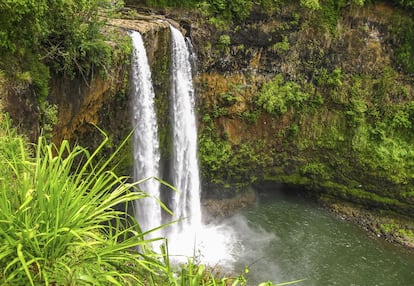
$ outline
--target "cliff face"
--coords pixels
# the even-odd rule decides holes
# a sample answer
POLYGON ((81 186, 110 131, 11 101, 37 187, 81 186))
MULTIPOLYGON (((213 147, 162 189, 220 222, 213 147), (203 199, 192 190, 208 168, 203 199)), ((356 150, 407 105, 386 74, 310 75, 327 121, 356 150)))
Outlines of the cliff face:
POLYGON ((327 201, 344 200, 371 207, 377 207, 413 216, 414 190, 414 154, 412 150, 414 121, 413 105, 414 93, 412 71, 401 59, 401 46, 411 45, 404 39, 405 28, 414 26, 409 14, 382 3, 359 7, 348 6, 340 9, 326 7, 320 11, 310 11, 293 4, 284 6, 272 13, 258 9, 243 23, 219 29, 201 15, 195 19, 191 13, 174 16, 192 24, 191 36, 199 58, 199 73, 197 77, 200 115, 200 159, 207 192, 233 192, 235 187, 242 191, 247 184, 268 181, 301 184, 327 201))
MULTIPOLYGON (((53 140, 58 143, 65 139, 70 141, 75 140, 82 140, 88 146, 95 146, 103 138, 95 135, 96 129, 93 125, 102 126, 107 126, 111 121, 106 117, 110 115, 103 110, 116 99, 113 90, 120 87, 117 85, 122 84, 122 79, 126 71, 126 66, 119 66, 117 71, 112 74, 110 78, 98 77, 87 81, 83 79, 69 79, 60 77, 56 77, 51 80, 51 86, 50 101, 58 106, 57 123, 53 130, 53 140), (87 140, 91 140, 91 142, 85 142, 87 140)), ((120 117, 117 121, 124 122, 125 118, 120 117)))
MULTIPOLYGON (((53 141, 58 144, 64 139, 88 147, 92 150, 100 144, 104 139, 97 127, 103 130, 109 137, 109 143, 106 147, 108 155, 115 150, 128 136, 132 132, 130 102, 130 86, 129 77, 131 50, 122 50, 114 42, 113 47, 114 60, 112 65, 105 76, 97 74, 90 78, 76 78, 72 79, 56 76, 52 77, 51 84, 49 102, 58 106, 57 117, 57 123, 53 129, 53 141)), ((160 112, 159 124, 164 127, 168 124, 162 112, 166 112, 165 102, 168 93, 169 65, 169 27, 168 22, 161 22, 155 17, 139 17, 143 19, 127 20, 116 19, 111 22, 127 38, 127 30, 138 30, 143 36, 148 53, 149 62, 153 69, 154 87, 156 91, 158 108, 160 112)), ((122 162, 118 171, 126 175, 131 175, 132 162, 131 145, 129 139, 119 158, 122 162)))
POLYGON ((40 135, 40 122, 41 120, 40 109, 36 99, 36 95, 33 89, 27 82, 11 82, 7 80, 0 80, 0 110, 4 110, 8 112, 12 120, 14 125, 32 141, 36 141, 38 136, 40 135))
MULTIPOLYGON (((167 16, 136 16, 132 19, 116 20, 111 23, 126 35, 125 29, 135 29, 143 34, 151 67, 156 96, 161 145, 164 149, 164 166, 168 166, 169 139, 168 99, 170 56, 169 24, 181 23, 184 32, 191 37, 198 56, 198 72, 196 76, 199 122, 199 148, 205 195, 214 193, 224 197, 243 190, 252 184, 270 181, 303 185, 326 201, 349 201, 369 207, 378 207, 413 216, 414 190, 414 152, 411 147, 414 142, 414 85, 412 71, 406 60, 411 58, 414 50, 408 32, 414 25, 411 15, 385 4, 372 4, 363 8, 350 6, 338 8, 332 3, 315 12, 293 4, 285 5, 274 11, 264 11, 256 7, 246 21, 222 27, 195 11, 163 11, 167 16)), ((64 138, 92 148, 102 141, 102 136, 94 124, 106 131, 112 144, 108 147, 108 154, 131 133, 129 102, 129 63, 130 51, 120 51, 114 43, 115 60, 106 77, 95 75, 91 78, 68 79, 56 76, 51 81, 49 102, 58 106, 57 124, 53 130, 53 140, 58 143, 64 138)), ((21 102, 15 102, 12 89, 8 89, 8 108, 19 123, 32 132, 31 137, 35 138, 40 132, 40 111, 30 87, 23 86, 16 92, 25 96, 16 96, 21 102)), ((122 173, 129 173, 131 162, 126 160, 121 167, 122 173)), ((122 156, 132 160, 128 146, 122 156)))
MULTIPOLYGON (((369 207, 377 207, 412 216, 414 199, 413 179, 414 153, 411 149, 414 138, 414 113, 411 102, 414 98, 414 90, 411 72, 401 59, 401 46, 407 45, 405 30, 413 25, 409 15, 385 4, 370 5, 363 8, 348 6, 337 9, 334 4, 319 11, 310 11, 292 3, 270 12, 256 8, 245 22, 219 28, 197 11, 165 11, 166 16, 135 16, 135 20, 116 20, 111 24, 124 29, 135 29, 143 34, 151 67, 155 90, 164 166, 168 167, 169 138, 168 99, 170 56, 169 22, 178 25, 167 18, 172 18, 180 22, 192 40, 198 56, 198 72, 195 78, 197 87, 200 155, 205 195, 231 196, 252 184, 270 181, 302 185, 326 201, 348 201, 369 207)), ((103 139, 91 122, 107 131, 115 148, 131 131, 128 88, 128 64, 121 57, 120 64, 114 66, 110 77, 105 79, 97 77, 91 82, 54 79, 52 86, 52 102, 59 105, 59 122, 54 131, 55 141, 73 138, 85 146, 95 146, 103 139)), ((127 172, 132 162, 126 162, 122 171, 127 172)), ((127 150, 124 157, 131 158, 127 150)))

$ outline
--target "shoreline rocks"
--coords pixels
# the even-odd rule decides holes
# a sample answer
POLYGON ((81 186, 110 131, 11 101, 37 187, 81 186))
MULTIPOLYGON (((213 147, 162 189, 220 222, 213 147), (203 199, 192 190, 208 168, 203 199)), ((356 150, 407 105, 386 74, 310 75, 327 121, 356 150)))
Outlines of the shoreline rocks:
POLYGON ((330 211, 339 217, 343 219, 359 225, 368 232, 377 237, 385 239, 386 241, 396 245, 399 245, 411 251, 414 251, 414 222, 408 218, 391 212, 384 213, 384 211, 372 210, 368 210, 353 204, 345 202, 329 202, 323 201, 323 205, 330 211))

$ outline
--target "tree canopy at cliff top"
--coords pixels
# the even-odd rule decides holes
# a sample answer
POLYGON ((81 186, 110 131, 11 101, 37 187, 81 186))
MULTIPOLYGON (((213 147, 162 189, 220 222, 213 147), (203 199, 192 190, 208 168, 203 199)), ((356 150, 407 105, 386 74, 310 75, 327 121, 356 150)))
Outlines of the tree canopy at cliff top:
MULTIPOLYGON (((51 67, 53 72, 63 72, 72 73, 76 70, 87 70, 91 64, 99 65, 103 55, 102 50, 105 50, 104 36, 101 30, 105 23, 105 18, 118 8, 109 0, 94 0, 86 1, 82 0, 70 1, 54 0, 50 1, 44 0, 1 0, 0 5, 0 68, 6 71, 15 66, 23 65, 23 70, 34 70, 34 66, 41 64, 46 64, 51 67)), ((106 52, 109 53, 109 47, 106 52)))
POLYGON ((0 70, 13 86, 31 86, 40 102, 44 101, 48 94, 50 74, 63 74, 69 77, 81 76, 85 79, 93 72, 103 72, 108 69, 112 61, 111 47, 108 42, 116 34, 108 32, 108 28, 105 24, 108 18, 112 17, 123 3, 117 4, 113 1, 107 0, 0 0, 0 70))
MULTIPOLYGON (((246 7, 250 7, 254 4, 257 4, 269 7, 270 6, 276 6, 281 5, 287 2, 286 0, 259 0, 255 1, 251 0, 213 0, 209 1, 201 0, 126 0, 126 3, 132 3, 144 4, 149 6, 168 7, 168 6, 173 7, 191 6, 200 4, 201 3, 205 3, 217 8, 219 10, 224 10, 227 8, 235 7, 239 7, 239 9, 246 7)), ((301 5, 308 8, 314 9, 318 9, 322 6, 329 1, 323 0, 299 0, 301 5)), ((414 8, 414 1, 410 0, 389 0, 387 2, 409 8, 414 8)), ((338 0, 338 6, 345 5, 353 3, 355 4, 362 5, 368 1, 362 0, 338 0)))

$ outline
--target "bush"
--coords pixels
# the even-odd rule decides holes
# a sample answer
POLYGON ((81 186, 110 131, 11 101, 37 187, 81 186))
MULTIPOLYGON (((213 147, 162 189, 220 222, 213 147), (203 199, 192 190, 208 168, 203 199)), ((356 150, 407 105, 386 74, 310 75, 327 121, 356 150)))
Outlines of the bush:
POLYGON ((302 87, 298 84, 292 81, 284 82, 282 74, 277 74, 275 78, 268 82, 263 85, 258 95, 257 100, 257 105, 261 107, 266 111, 271 114, 278 115, 282 115, 286 113, 291 106, 296 107, 302 107, 304 102, 310 100, 316 104, 318 101, 312 100, 312 88, 309 86, 305 87, 310 91, 303 91, 302 87))
POLYGON ((84 148, 77 146, 71 149, 67 141, 62 142, 60 147, 47 143, 41 137, 35 148, 28 148, 22 138, 17 136, 5 123, 2 129, 0 152, 0 238, 2 242, 0 246, 0 280, 2 285, 138 285, 143 284, 155 273, 162 273, 166 269, 149 247, 135 220, 124 211, 117 210, 116 206, 125 205, 132 201, 147 196, 143 192, 136 189, 136 183, 127 183, 126 179, 117 176, 106 168, 111 159, 99 164, 92 163, 103 144, 92 155, 84 148))
POLYGON ((219 46, 223 48, 224 48, 228 47, 231 43, 231 39, 229 35, 222 35, 219 37, 218 44, 219 46))
POLYGON ((7 68, 14 70, 10 65, 20 65, 23 70, 28 69, 35 74, 33 79, 42 78, 39 88, 43 88, 43 78, 49 71, 40 70, 42 64, 46 64, 54 72, 64 72, 70 75, 78 74, 87 75, 94 66, 100 69, 105 69, 108 63, 111 50, 102 31, 107 17, 111 15, 119 6, 115 5, 109 0, 73 1, 52 1, 40 0, 36 1, 14 0, 1 4, 0 15, 0 25, 2 29, 0 33, 0 51, 2 55, 1 64, 7 68), (24 62, 31 63, 25 66, 24 62))
POLYGON ((288 51, 290 49, 290 45, 286 36, 282 36, 282 41, 280 42, 275 43, 272 47, 272 49, 276 52, 281 55, 288 51))
POLYGON ((312 10, 316 10, 320 9, 320 5, 319 0, 300 0, 301 7, 302 6, 308 8, 312 10))

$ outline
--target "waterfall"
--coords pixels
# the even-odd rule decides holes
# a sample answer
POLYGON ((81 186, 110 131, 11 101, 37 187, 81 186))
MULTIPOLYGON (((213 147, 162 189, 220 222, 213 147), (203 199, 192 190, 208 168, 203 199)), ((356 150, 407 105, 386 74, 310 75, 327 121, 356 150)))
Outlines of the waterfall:
MULTIPOLYGON (((191 41, 186 42, 180 31, 171 26, 172 61, 170 91, 170 104, 172 137, 172 157, 169 161, 169 177, 173 186, 177 189, 167 201, 174 214, 172 220, 180 220, 166 228, 164 234, 168 240, 169 252, 173 254, 172 258, 178 262, 186 262, 186 258, 195 254, 202 255, 204 262, 214 265, 220 261, 224 265, 230 265, 235 261, 231 250, 238 245, 235 232, 230 225, 202 225, 200 199, 200 182, 197 155, 197 128, 194 108, 195 104, 191 60, 195 58, 195 54, 191 51, 191 41)), ((132 71, 133 122, 135 127, 134 138, 134 179, 139 180, 153 176, 159 176, 159 163, 160 159, 159 142, 157 130, 156 112, 154 106, 154 94, 149 66, 141 36, 136 32, 131 32, 134 48, 132 71)), ((160 185, 154 180, 148 180, 140 184, 141 189, 148 193, 152 197, 139 200, 136 206, 136 216, 143 230, 149 230, 169 221, 163 221, 161 209, 155 198, 160 198, 160 185)), ((154 233, 150 233, 150 238, 155 238, 154 233)))
POLYGON ((174 193, 172 209, 176 219, 184 220, 171 225, 172 230, 166 234, 169 241, 169 252, 175 255, 173 260, 183 263, 187 262, 185 257, 197 256, 204 263, 215 266, 219 263, 226 266, 233 265, 234 259, 233 250, 238 250, 238 242, 235 231, 229 224, 215 225, 203 225, 201 217, 200 192, 201 190, 197 154, 197 128, 194 108, 195 104, 192 76, 191 61, 196 59, 189 38, 187 44, 181 32, 170 25, 172 41, 171 100, 173 140, 172 182, 179 192, 174 193))
MULTIPOLYGON (((130 34, 133 44, 132 71, 132 88, 131 92, 132 102, 132 119, 134 127, 133 142, 134 170, 134 180, 136 181, 152 177, 159 177, 159 165, 160 157, 157 120, 154 104, 154 90, 152 84, 151 73, 143 41, 140 33, 133 31, 130 34)), ((153 179, 149 179, 139 184, 140 189, 147 193, 150 196, 136 201, 136 216, 140 224, 141 228, 145 231, 161 226, 161 208, 157 201, 160 195, 160 187, 159 182, 153 179)), ((149 237, 154 237, 155 233, 151 233, 149 237)))
POLYGON ((184 220, 173 225, 175 232, 196 228, 201 225, 200 188, 199 169, 197 157, 197 132, 196 119, 194 109, 195 104, 191 65, 190 60, 190 53, 183 36, 180 31, 170 25, 172 41, 171 98, 171 105, 173 128, 173 150, 172 175, 172 182, 179 192, 174 192, 173 199, 172 210, 176 219, 182 219, 184 220))

